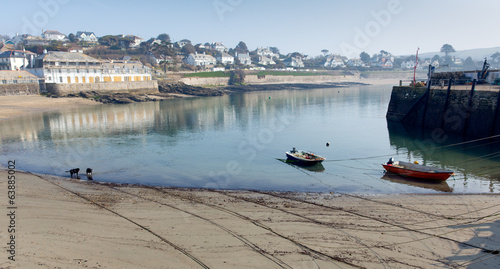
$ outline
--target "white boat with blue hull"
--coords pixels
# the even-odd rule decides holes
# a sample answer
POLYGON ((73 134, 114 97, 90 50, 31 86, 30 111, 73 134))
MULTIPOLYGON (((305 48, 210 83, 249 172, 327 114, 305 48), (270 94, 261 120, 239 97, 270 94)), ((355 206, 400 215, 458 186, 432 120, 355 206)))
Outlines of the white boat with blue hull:
POLYGON ((317 164, 322 162, 326 159, 325 158, 315 154, 314 153, 300 150, 296 150, 294 147, 291 151, 287 152, 286 153, 287 159, 291 161, 296 164, 303 165, 312 165, 317 164))

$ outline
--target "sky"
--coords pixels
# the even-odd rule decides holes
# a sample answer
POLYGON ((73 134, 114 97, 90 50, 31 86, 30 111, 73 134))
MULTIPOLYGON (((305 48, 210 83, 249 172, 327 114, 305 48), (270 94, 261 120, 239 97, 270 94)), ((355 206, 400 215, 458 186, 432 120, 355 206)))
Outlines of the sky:
POLYGON ((352 58, 359 57, 360 52, 365 51, 371 55, 384 50, 396 55, 414 55, 419 47, 421 52, 438 52, 443 44, 450 44, 457 50, 495 47, 500 46, 500 35, 498 31, 500 4, 499 0, 350 0, 207 0, 145 0, 141 1, 109 0, 20 0, 1 2, 0 34, 13 36, 17 33, 39 35, 45 30, 56 30, 67 35, 79 31, 92 31, 99 37, 110 34, 128 34, 140 36, 146 40, 167 32, 173 41, 188 39, 194 44, 202 43, 223 42, 228 48, 233 48, 241 41, 245 42, 251 51, 259 47, 277 47, 282 54, 297 52, 312 56, 321 55, 323 49, 352 58))

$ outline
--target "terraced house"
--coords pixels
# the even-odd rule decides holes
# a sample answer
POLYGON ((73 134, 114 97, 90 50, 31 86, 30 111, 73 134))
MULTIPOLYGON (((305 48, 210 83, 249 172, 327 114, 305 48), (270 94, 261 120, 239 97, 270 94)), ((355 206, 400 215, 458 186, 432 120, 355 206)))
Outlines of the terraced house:
POLYGON ((26 70, 37 76, 45 79, 45 83, 63 84, 86 83, 112 82, 133 81, 147 81, 151 80, 151 70, 140 63, 108 62, 103 62, 87 55, 77 52, 52 52, 45 52, 34 59, 34 68, 26 70))

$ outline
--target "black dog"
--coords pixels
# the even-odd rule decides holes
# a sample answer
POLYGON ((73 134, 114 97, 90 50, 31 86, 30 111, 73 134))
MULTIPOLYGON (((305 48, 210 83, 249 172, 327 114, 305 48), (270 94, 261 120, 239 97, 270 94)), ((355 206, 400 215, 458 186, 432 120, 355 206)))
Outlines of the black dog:
POLYGON ((72 169, 68 171, 65 171, 70 173, 70 177, 73 178, 74 173, 75 174, 77 179, 81 179, 80 178, 78 174, 80 170, 79 168, 74 168, 76 169, 72 169))
POLYGON ((91 168, 87 168, 86 173, 86 177, 87 175, 88 180, 93 180, 92 174, 92 170, 91 168))

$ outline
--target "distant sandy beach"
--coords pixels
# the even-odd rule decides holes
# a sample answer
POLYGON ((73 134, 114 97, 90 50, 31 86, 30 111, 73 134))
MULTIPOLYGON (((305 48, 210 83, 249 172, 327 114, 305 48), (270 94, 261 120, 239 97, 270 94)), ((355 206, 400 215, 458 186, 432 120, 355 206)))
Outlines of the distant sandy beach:
POLYGON ((79 107, 95 105, 99 105, 100 103, 90 100, 82 98, 50 98, 39 95, 13 95, 11 96, 0 96, 0 120, 19 116, 34 113, 40 113, 50 111, 79 107))
POLYGON ((31 174, 15 171, 15 186, 17 191, 14 201, 15 209, 7 209, 8 172, 4 169, 0 173, 5 213, 0 217, 3 252, 0 268, 495 268, 500 262, 498 252, 500 245, 500 195, 386 195, 366 196, 331 193, 266 193, 250 191, 219 191, 110 185, 90 181, 31 174), (15 225, 15 232, 8 232, 8 225, 15 225), (12 244, 15 252, 9 254, 12 244))

